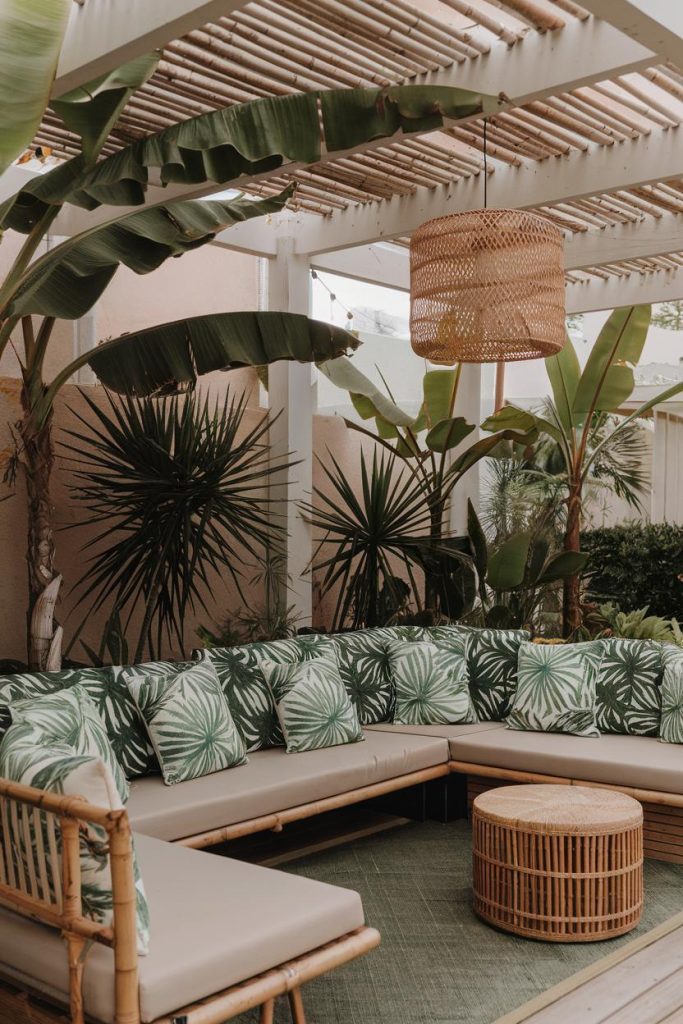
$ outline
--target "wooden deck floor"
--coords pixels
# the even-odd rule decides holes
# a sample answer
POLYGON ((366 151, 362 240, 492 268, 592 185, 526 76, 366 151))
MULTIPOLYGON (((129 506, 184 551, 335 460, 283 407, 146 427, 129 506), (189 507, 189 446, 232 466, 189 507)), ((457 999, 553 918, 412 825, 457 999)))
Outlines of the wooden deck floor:
POLYGON ((683 1024, 683 912, 539 996, 498 1020, 495 1024, 683 1024))

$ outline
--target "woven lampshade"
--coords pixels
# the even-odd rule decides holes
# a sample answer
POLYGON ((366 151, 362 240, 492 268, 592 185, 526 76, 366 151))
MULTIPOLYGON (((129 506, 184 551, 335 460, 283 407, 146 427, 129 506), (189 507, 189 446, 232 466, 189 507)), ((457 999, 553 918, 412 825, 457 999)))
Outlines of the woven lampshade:
POLYGON ((410 246, 411 299, 410 329, 413 351, 435 363, 513 361, 556 355, 565 342, 565 289, 562 232, 546 218, 523 211, 493 208, 455 214, 428 221, 413 233, 410 246))

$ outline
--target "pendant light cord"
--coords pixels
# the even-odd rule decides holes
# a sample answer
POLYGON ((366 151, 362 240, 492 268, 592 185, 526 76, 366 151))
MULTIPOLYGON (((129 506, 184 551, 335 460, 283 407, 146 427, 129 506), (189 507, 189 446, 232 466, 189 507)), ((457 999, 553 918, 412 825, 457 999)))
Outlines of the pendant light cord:
POLYGON ((488 177, 487 160, 487 118, 484 118, 483 125, 483 160, 484 180, 483 184, 484 198, 484 209, 487 209, 487 181, 488 177))

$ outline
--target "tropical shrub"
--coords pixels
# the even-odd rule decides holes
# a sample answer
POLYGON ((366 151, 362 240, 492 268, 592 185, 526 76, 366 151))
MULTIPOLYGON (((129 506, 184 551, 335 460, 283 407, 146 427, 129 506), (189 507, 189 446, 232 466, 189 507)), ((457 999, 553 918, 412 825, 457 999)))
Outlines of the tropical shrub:
POLYGON ((586 531, 581 536, 582 547, 589 555, 584 575, 587 600, 600 602, 612 601, 627 613, 647 606, 652 615, 683 620, 683 526, 666 523, 633 523, 586 531))
MULTIPOLYGON (((533 423, 521 430, 503 428, 492 435, 465 443, 477 427, 455 413, 461 374, 460 366, 427 371, 422 378, 423 401, 416 417, 395 405, 391 396, 382 392, 344 356, 319 368, 337 386, 348 391, 357 414, 364 421, 374 421, 374 431, 352 421, 345 421, 348 427, 370 438, 387 452, 393 463, 402 460, 411 492, 427 511, 419 546, 411 539, 412 557, 422 570, 424 597, 417 594, 413 578, 409 582, 423 623, 459 618, 470 609, 475 597, 475 588, 468 585, 468 574, 462 572, 463 562, 467 560, 467 541, 451 535, 448 519, 449 504, 456 489, 470 468, 499 449, 504 441, 524 447, 536 439, 538 433, 533 423)), ((391 604, 397 605, 399 582, 392 587, 391 604)))
POLYGON ((586 624, 595 636, 613 636, 634 639, 650 640, 673 643, 683 647, 683 632, 677 618, 668 619, 654 615, 648 615, 648 606, 627 613, 619 610, 618 606, 609 601, 590 609, 586 619, 586 624))
MULTIPOLYGON (((579 553, 581 529, 584 525, 584 506, 587 488, 598 471, 614 486, 616 479, 625 482, 624 497, 631 493, 643 479, 627 449, 625 459, 622 443, 625 431, 652 408, 683 390, 683 382, 676 384, 642 405, 628 417, 614 418, 623 403, 629 399, 635 386, 633 366, 637 364, 644 346, 650 319, 650 306, 639 306, 615 310, 606 321, 582 370, 575 350, 569 337, 560 353, 545 360, 553 396, 547 403, 543 415, 537 415, 511 405, 506 406, 483 424, 484 430, 499 431, 503 428, 527 430, 534 426, 550 438, 560 462, 567 509, 564 531, 564 547, 567 552, 579 553), (619 472, 626 466, 626 474, 619 472)), ((566 637, 581 628, 580 574, 578 570, 565 579, 563 601, 563 630, 566 637)))

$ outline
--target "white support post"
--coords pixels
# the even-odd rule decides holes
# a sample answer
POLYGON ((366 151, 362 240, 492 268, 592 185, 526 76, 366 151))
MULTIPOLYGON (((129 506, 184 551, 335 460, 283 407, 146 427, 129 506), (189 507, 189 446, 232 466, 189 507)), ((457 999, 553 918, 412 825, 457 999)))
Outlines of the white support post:
MULTIPOLYGON (((286 607, 294 606, 298 626, 312 625, 312 579, 310 568, 313 550, 311 529, 300 515, 298 506, 301 501, 310 501, 312 486, 313 426, 316 398, 312 364, 281 361, 269 366, 269 406, 273 414, 280 414, 271 430, 270 439, 274 458, 288 455, 297 464, 288 470, 283 483, 272 488, 271 495, 275 500, 273 509, 278 521, 286 531, 286 579, 283 585, 282 599, 286 607)), ((268 262, 268 309, 309 315, 310 283, 309 263, 306 258, 294 255, 292 238, 278 239, 276 257, 268 262)))
MULTIPOLYGON (((84 316, 73 323, 73 354, 75 359, 95 349, 98 341, 97 334, 97 305, 88 311, 84 316)), ((86 365, 80 367, 76 372, 75 377, 76 383, 80 385, 95 385, 96 377, 90 366, 86 365)))
MULTIPOLYGON (((475 424, 476 429, 453 452, 454 457, 470 446, 479 436, 479 425, 481 421, 482 381, 482 366, 478 364, 462 364, 454 413, 475 424)), ((461 535, 467 532, 467 507, 469 499, 478 513, 480 502, 480 481, 479 464, 475 464, 466 473, 461 482, 454 490, 450 504, 450 529, 453 534, 461 535)))

